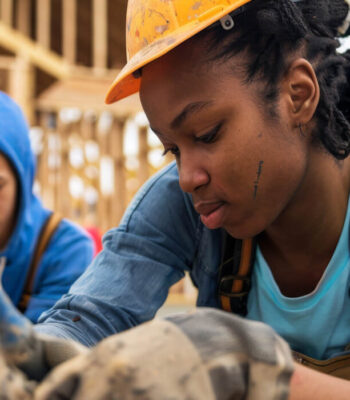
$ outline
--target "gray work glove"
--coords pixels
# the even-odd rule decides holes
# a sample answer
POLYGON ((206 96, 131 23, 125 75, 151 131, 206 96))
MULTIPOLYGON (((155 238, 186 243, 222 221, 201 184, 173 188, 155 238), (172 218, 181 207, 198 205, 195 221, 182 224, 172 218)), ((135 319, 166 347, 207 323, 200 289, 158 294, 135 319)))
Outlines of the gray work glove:
POLYGON ((8 364, 2 351, 0 354, 0 398, 4 400, 33 400, 34 390, 36 385, 34 381, 29 381, 27 377, 20 371, 16 368, 8 364))
POLYGON ((33 379, 37 381, 41 381, 51 369, 64 362, 78 355, 86 354, 89 350, 84 346, 71 340, 67 340, 46 335, 39 333, 33 332, 33 336, 31 341, 31 345, 27 351, 26 358, 22 361, 15 364, 17 368, 24 372, 29 379, 33 379))
POLYGON ((59 339, 32 332, 32 334, 21 342, 19 347, 11 346, 11 349, 2 347, 0 354, 0 399, 17 400, 32 400, 37 381, 41 381, 52 368, 65 361, 78 355, 84 354, 88 350, 76 342, 59 339))
POLYGON ((49 371, 60 363, 65 361, 77 355, 85 353, 86 349, 75 342, 67 341, 46 336, 32 332, 29 337, 23 336, 20 341, 10 347, 1 346, 0 355, 0 398, 3 400, 32 400, 37 382, 44 378, 49 371))
POLYGON ((192 313, 173 316, 163 320, 155 320, 120 334, 107 338, 86 354, 77 357, 57 367, 36 389, 35 400, 100 400, 104 399, 129 400, 143 399, 156 400, 191 400, 231 400, 238 399, 261 400, 284 400, 288 397, 290 377, 293 371, 293 363, 289 347, 272 329, 262 323, 252 322, 221 311, 210 309, 199 309, 192 313))
MULTIPOLYGON (((34 381, 40 381, 54 367, 60 363, 70 358, 83 353, 88 350, 84 346, 72 341, 68 341, 40 334, 35 333, 31 322, 21 314, 14 306, 4 291, 0 283, 0 388, 0 398, 13 400, 17 399, 27 399, 24 395, 16 395, 15 393, 24 393, 29 396, 31 391, 35 385, 34 381), (5 395, 5 386, 7 397, 1 397, 5 395)), ((1 283, 1 271, 4 265, 0 265, 0 281, 1 283)))

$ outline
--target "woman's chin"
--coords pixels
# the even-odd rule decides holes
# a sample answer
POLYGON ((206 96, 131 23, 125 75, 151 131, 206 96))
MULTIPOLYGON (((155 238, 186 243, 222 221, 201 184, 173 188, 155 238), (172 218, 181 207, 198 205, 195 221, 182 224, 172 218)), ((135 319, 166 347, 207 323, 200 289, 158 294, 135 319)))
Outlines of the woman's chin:
POLYGON ((240 240, 251 238, 256 236, 260 234, 265 228, 264 224, 259 224, 255 221, 251 219, 246 218, 238 223, 231 223, 223 226, 224 229, 233 237, 237 239, 242 239, 240 240))

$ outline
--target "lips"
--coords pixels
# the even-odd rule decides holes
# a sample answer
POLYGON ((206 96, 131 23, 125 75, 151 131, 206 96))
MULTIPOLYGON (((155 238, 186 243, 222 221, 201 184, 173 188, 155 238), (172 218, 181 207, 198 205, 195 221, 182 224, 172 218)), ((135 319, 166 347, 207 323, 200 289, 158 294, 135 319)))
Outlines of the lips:
POLYGON ((214 229, 218 228, 222 226, 224 214, 224 202, 220 201, 216 202, 199 202, 194 205, 197 212, 200 214, 202 222, 210 229, 214 229))
POLYGON ((223 202, 216 202, 210 203, 200 202, 196 204, 195 203, 195 208, 198 213, 202 215, 206 216, 210 214, 223 205, 223 202))

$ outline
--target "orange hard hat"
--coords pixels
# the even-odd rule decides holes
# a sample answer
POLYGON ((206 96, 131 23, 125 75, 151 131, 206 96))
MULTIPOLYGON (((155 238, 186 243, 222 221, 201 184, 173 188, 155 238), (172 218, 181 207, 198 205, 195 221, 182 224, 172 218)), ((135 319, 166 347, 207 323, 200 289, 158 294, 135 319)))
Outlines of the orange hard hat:
POLYGON ((128 5, 126 29, 127 63, 115 80, 110 88, 106 97, 106 103, 112 103, 139 91, 141 78, 133 73, 142 67, 164 55, 177 46, 220 19, 252 0, 129 0, 128 5))

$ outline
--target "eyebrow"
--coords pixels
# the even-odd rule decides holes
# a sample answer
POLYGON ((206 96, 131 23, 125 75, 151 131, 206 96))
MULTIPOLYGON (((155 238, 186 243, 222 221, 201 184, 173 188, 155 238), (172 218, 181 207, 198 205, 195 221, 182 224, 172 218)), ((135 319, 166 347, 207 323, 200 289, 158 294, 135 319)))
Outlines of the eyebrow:
POLYGON ((173 120, 169 126, 173 129, 179 128, 184 122, 188 117, 190 115, 198 112, 206 108, 211 105, 212 105, 212 101, 199 101, 201 102, 196 102, 188 104, 173 120))

